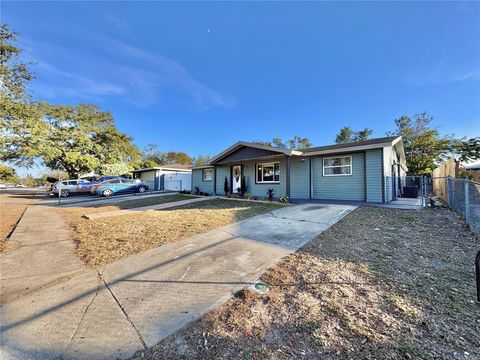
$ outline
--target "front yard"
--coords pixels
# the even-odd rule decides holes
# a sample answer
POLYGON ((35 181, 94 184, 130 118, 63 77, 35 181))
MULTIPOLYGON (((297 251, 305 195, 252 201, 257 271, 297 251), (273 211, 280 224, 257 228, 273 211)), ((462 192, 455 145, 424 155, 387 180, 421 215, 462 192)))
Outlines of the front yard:
POLYGON ((173 195, 161 197, 146 199, 140 204, 136 200, 123 203, 107 206, 99 205, 95 208, 65 208, 60 210, 74 231, 74 238, 77 245, 76 254, 90 266, 101 266, 127 256, 169 243, 222 226, 277 209, 283 205, 272 203, 218 199, 214 199, 174 208, 159 210, 151 210, 135 214, 92 220, 87 220, 81 217, 87 213, 101 212, 182 200, 194 197, 181 195, 173 195))
POLYGON ((287 257, 263 276, 262 280, 269 284, 269 290, 261 296, 247 288, 222 306, 148 350, 144 355, 147 359, 190 358, 209 359, 388 359, 469 359, 480 358, 480 304, 476 303, 474 265, 475 254, 480 245, 456 214, 446 209, 430 209, 423 212, 363 207, 356 210, 297 252, 287 257))

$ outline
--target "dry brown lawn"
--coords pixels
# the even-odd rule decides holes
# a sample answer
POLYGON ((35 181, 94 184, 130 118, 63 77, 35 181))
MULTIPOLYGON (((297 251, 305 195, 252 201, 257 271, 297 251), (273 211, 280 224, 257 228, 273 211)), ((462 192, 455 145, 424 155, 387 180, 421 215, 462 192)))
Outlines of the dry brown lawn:
MULTIPOLYGON (((273 210, 283 206, 277 203, 265 203, 261 202, 215 199, 205 201, 170 209, 158 210, 151 210, 140 213, 115 217, 92 220, 87 220, 81 217, 86 213, 102 211, 108 209, 117 210, 119 206, 106 206, 94 208, 67 208, 61 209, 67 221, 74 230, 74 235, 77 246, 76 251, 77 255, 88 264, 92 266, 101 266, 132 254, 137 253, 169 243, 222 226, 273 210)), ((167 195, 161 201, 166 201, 167 195)))
POLYGON ((263 276, 262 280, 269 284, 269 291, 260 295, 247 288, 220 307, 186 328, 167 338, 143 354, 146 359, 424 359, 480 359, 480 304, 475 301, 474 259, 479 243, 456 214, 446 209, 432 209, 421 212, 364 207, 356 210, 294 254, 287 257, 263 276))

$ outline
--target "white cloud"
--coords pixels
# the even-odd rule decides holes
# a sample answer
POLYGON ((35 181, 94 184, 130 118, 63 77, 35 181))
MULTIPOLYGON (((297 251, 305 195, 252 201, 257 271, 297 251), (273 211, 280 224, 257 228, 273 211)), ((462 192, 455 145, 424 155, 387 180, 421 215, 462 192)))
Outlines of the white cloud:
POLYGON ((217 107, 231 108, 235 104, 234 100, 224 96, 198 81, 180 64, 162 55, 150 53, 140 48, 114 38, 89 31, 80 29, 78 33, 82 39, 89 37, 88 48, 65 48, 49 44, 42 44, 29 42, 29 56, 38 63, 33 69, 37 74, 37 78, 34 83, 34 89, 37 96, 53 98, 63 96, 87 99, 98 99, 103 96, 113 96, 125 101, 141 106, 150 106, 157 103, 161 99, 178 92, 184 95, 189 101, 190 106, 197 110, 202 111, 217 107), (52 65, 53 60, 47 60, 45 54, 51 54, 66 65, 61 69, 57 66, 52 65))

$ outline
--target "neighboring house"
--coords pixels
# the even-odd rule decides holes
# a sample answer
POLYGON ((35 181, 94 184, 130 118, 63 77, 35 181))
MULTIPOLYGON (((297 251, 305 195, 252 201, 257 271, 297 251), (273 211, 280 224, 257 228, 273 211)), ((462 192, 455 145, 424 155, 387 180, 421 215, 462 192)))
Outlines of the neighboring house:
POLYGON ((164 190, 179 191, 184 190, 191 191, 191 179, 192 173, 191 166, 179 164, 172 164, 163 166, 147 168, 132 171, 134 178, 140 179, 150 187, 150 190, 158 190, 162 191, 164 190))
POLYGON ((274 196, 286 195, 293 199, 320 199, 377 202, 390 202, 398 193, 400 185, 397 176, 405 176, 407 170, 403 146, 401 137, 385 137, 370 140, 311 148, 299 151, 272 147, 248 142, 238 142, 213 158, 207 166, 196 167, 192 168, 192 192, 197 186, 200 191, 212 194, 224 194, 224 182, 226 177, 232 194, 241 186, 241 178, 245 177, 246 188, 253 196, 266 197, 268 188, 274 189, 274 196))

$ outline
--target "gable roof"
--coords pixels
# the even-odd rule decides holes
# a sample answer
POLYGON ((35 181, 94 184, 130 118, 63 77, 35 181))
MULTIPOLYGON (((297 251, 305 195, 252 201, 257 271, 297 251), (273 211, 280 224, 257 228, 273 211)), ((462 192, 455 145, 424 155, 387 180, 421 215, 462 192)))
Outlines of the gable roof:
POLYGON ((339 153, 350 152, 394 146, 400 151, 404 158, 402 138, 401 136, 389 136, 361 141, 315 147, 301 150, 296 150, 274 147, 256 143, 241 141, 237 142, 214 157, 210 161, 207 165, 199 167, 194 167, 195 169, 209 167, 217 163, 224 158, 244 147, 248 147, 272 152, 281 155, 292 156, 309 156, 339 153))
POLYGON ((303 153, 300 151, 294 150, 275 147, 267 146, 266 145, 249 142, 239 141, 225 150, 218 154, 210 160, 209 164, 213 164, 232 153, 243 147, 247 147, 264 150, 270 151, 275 153, 282 154, 289 156, 294 155, 300 155, 303 153))

